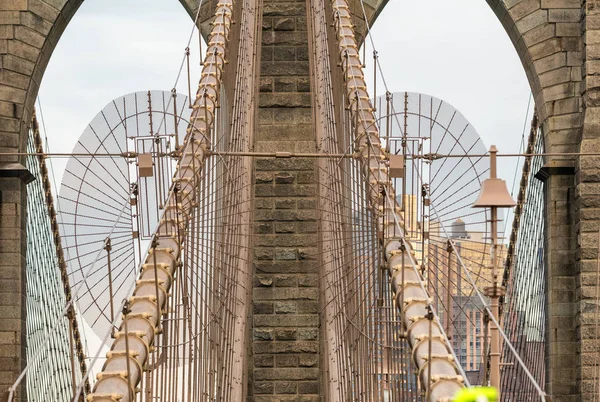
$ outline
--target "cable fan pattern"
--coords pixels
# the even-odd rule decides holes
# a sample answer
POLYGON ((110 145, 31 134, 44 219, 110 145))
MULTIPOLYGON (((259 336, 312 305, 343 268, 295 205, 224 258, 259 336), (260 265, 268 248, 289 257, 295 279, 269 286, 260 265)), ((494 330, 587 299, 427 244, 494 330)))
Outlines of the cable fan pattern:
POLYGON ((73 150, 73 156, 67 164, 59 195, 59 219, 71 282, 75 288, 83 282, 83 287, 76 297, 79 309, 88 324, 99 337, 109 330, 115 307, 127 295, 127 291, 137 275, 136 267, 155 227, 171 182, 180 132, 185 134, 190 113, 186 96, 163 91, 149 91, 129 94, 111 101, 88 125, 73 150), (138 168, 136 155, 150 155, 152 174, 146 177, 138 168), (85 272, 91 270, 85 281, 85 272))

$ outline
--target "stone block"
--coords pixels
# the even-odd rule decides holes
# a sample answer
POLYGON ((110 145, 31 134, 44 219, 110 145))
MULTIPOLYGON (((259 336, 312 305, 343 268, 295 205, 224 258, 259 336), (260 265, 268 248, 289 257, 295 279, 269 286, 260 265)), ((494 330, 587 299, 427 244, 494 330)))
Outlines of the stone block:
POLYGON ((274 312, 274 304, 271 302, 254 302, 253 305, 253 313, 256 314, 273 314, 274 312))
MULTIPOLYGON (((255 288, 253 291, 254 299, 260 301, 275 300, 279 301, 290 300, 311 300, 315 301, 318 300, 318 289, 314 288, 255 288)), ((298 319, 295 317, 272 317, 277 322, 281 321, 298 319)), ((290 326, 291 322, 284 325, 270 325, 273 326, 290 326)), ((311 316, 306 315, 304 318, 312 320, 311 316)), ((299 325, 302 326, 312 326, 310 325, 299 325)))
POLYGON ((519 20, 539 9, 540 9, 540 0, 524 0, 517 3, 509 9, 509 13, 513 20, 519 20))
POLYGON ((261 184, 272 183, 273 181, 273 175, 272 173, 264 172, 257 172, 255 176, 255 183, 261 184))
POLYGON ((269 76, 304 76, 308 75, 309 71, 309 66, 308 62, 288 61, 278 61, 274 62, 261 62, 261 71, 264 75, 269 76))
MULTIPOLYGON (((294 61, 296 57, 296 51, 295 47, 285 47, 275 46, 273 50, 273 61, 294 61)), ((285 91, 283 90, 280 92, 292 92, 295 88, 293 89, 289 89, 285 91)))
MULTIPOLYGON (((273 94, 262 93, 260 97, 259 104, 260 107, 274 107, 287 108, 306 107, 310 107, 311 103, 310 95, 297 93, 291 92, 293 93, 271 93, 273 94)), ((288 80, 279 79, 275 82, 288 82, 288 80)), ((285 89, 283 85, 279 85, 279 89, 285 89)), ((294 89, 287 88, 288 91, 294 89)))
POLYGON ((553 104, 553 114, 558 115, 576 113, 580 112, 580 97, 572 97, 570 98, 560 99, 555 101, 553 104))
POLYGON ((297 182, 300 184, 316 183, 317 181, 315 172, 301 172, 297 174, 297 182))
POLYGON ((289 210, 274 210, 276 211, 268 210, 256 210, 254 219, 257 221, 295 221, 299 218, 297 217, 298 213, 297 211, 289 210))
POLYGON ((306 354, 300 356, 299 363, 300 367, 314 367, 318 365, 318 356, 313 354, 306 354))
POLYGON ((308 36, 306 31, 274 31, 273 34, 273 44, 279 47, 284 46, 305 46, 308 42, 308 36))
POLYGON ((257 394, 273 394, 274 392, 274 383, 272 382, 267 382, 257 381, 255 382, 254 383, 254 393, 257 394))
POLYGON ((270 109, 259 108, 258 111, 258 121, 257 121, 259 125, 265 125, 272 124, 273 122, 273 111, 270 109))
MULTIPOLYGON (((286 315, 254 315, 254 323, 255 327, 313 327, 319 324, 319 317, 315 315, 286 315)), ((271 330, 271 335, 265 335, 264 341, 273 339, 271 330), (266 336, 271 336, 267 339, 266 336)))
POLYGON ((571 51, 567 52, 567 65, 570 66, 580 66, 582 62, 582 52, 580 51, 571 51))
POLYGON ((47 2, 40 0, 28 0, 29 4, 29 11, 39 16, 48 21, 54 22, 58 16, 59 10, 51 6, 47 2))
POLYGON ((563 37, 567 36, 576 37, 581 37, 581 24, 572 22, 562 23, 556 23, 556 36, 563 37))
POLYGON ((558 84, 571 81, 572 77, 571 71, 574 67, 562 67, 550 71, 540 75, 540 85, 545 88, 558 84))
POLYGON ((273 334, 273 330, 271 329, 259 328, 254 328, 254 332, 253 337, 254 340, 261 340, 263 341, 268 340, 272 340, 274 339, 273 334))
MULTIPOLYGON (((296 47, 296 60, 301 61, 308 61, 309 59, 308 47, 306 46, 300 46, 296 47)), ((309 92, 311 88, 308 88, 308 90, 306 85, 300 86, 299 84, 298 91, 301 92, 309 92)))
MULTIPOLYGON (((262 141, 303 141, 308 139, 312 134, 308 125, 300 125, 297 124, 293 125, 281 125, 259 126, 256 139, 262 141)), ((302 170, 295 167, 294 162, 298 162, 298 158, 289 161, 289 165, 295 170, 302 170)))
POLYGON ((318 379, 318 369, 310 368, 259 368, 261 369, 256 369, 254 375, 256 380, 314 380, 318 379))
MULTIPOLYGON (((4 68, 13 72, 29 76, 33 73, 34 64, 32 61, 23 59, 12 54, 8 54, 3 56, 2 61, 4 68)), ((25 95, 25 91, 18 91, 23 93, 21 98, 10 99, 0 98, 6 100, 10 100, 22 103, 24 102, 25 95)), ((0 94, 5 91, 16 90, 13 88, 0 87, 0 94)), ((10 45, 9 48, 10 51, 10 45)))
POLYGON ((560 38, 554 37, 546 40, 530 47, 529 51, 533 60, 536 60, 553 54, 559 52, 563 50, 562 42, 560 38))
POLYGON ((277 368, 278 367, 297 367, 298 365, 298 359, 299 359, 297 355, 278 355, 275 360, 277 368))
POLYGON ((20 13, 17 11, 0 11, 0 24, 3 25, 15 25, 20 23, 20 13))
POLYGON ((575 96, 576 91, 574 85, 570 81, 566 83, 560 84, 549 87, 545 89, 544 94, 547 101, 550 101, 567 98, 575 96))
POLYGON ((548 22, 548 10, 540 9, 515 22, 518 29, 520 33, 525 33, 548 22))
MULTIPOLYGON (((301 287, 308 287, 308 288, 317 286, 318 282, 318 276, 316 275, 304 275, 298 279, 298 286, 301 287)), ((316 264, 309 264, 309 266, 313 266, 316 264)), ((315 271, 316 273, 316 268, 315 271)))
POLYGON ((261 62, 272 62, 274 57, 274 50, 273 46, 263 46, 261 47, 261 51, 260 58, 261 62))
POLYGON ((302 16, 306 14, 306 6, 303 2, 301 3, 265 3, 263 10, 263 16, 302 16))
POLYGON ((292 222, 276 222, 275 225, 275 233, 295 233, 296 231, 296 223, 292 222))
POLYGON ((254 258, 258 260, 271 260, 274 258, 274 254, 272 249, 266 248, 260 248, 256 247, 255 249, 254 247, 254 258))
POLYGON ((2 0, 0 3, 0 9, 10 11, 8 10, 15 11, 25 11, 28 9, 27 4, 27 0, 2 0))
POLYGON ((295 209, 296 207, 296 200, 294 199, 278 199, 280 200, 275 200, 275 208, 278 209, 295 209))
POLYGON ((269 234, 273 233, 273 224, 271 223, 255 223, 254 226, 254 233, 257 234, 269 234))
POLYGON ((300 221, 304 221, 308 222, 317 221, 319 218, 319 212, 316 210, 298 210, 297 213, 297 219, 300 221))
POLYGON ((317 301, 297 301, 296 304, 297 312, 301 314, 318 314, 320 309, 319 304, 317 301))
POLYGON ((301 260, 315 260, 319 257, 319 253, 318 248, 302 248, 298 249, 298 259, 301 260))
MULTIPOLYGON (((287 123, 292 123, 296 121, 296 116, 298 113, 299 108, 269 108, 273 113, 273 119, 274 123, 278 124, 287 123)), ((294 87, 295 85, 295 79, 291 79, 294 81, 294 87)), ((263 109, 258 109, 261 110, 263 109)))
POLYGON ((21 25, 25 26, 42 34, 43 35, 47 35, 50 31, 52 27, 52 23, 46 20, 40 16, 33 13, 20 13, 21 25))
POLYGON ((299 328, 298 331, 297 336, 299 340, 318 340, 319 336, 319 333, 318 328, 299 328))
POLYGON ((275 385, 275 394, 296 394, 298 390, 297 383, 295 382, 276 382, 275 385))
POLYGON ((559 52, 561 53, 556 53, 542 58, 534 62, 534 66, 538 74, 544 73, 544 72, 563 67, 567 65, 567 58, 565 52, 559 52))
POLYGON ((258 277, 257 275, 257 280, 258 284, 255 286, 262 287, 269 287, 273 285, 273 281, 272 277, 263 275, 259 275, 258 277))
POLYGON ((297 252, 296 249, 276 249, 275 252, 275 259, 278 260, 296 260, 297 256, 297 252))
MULTIPOLYGON (((278 158, 258 158, 256 161, 256 169, 259 171, 279 171, 290 170, 303 171, 314 170, 314 161, 308 158, 296 158, 292 159, 278 158)), ((298 182, 302 184, 307 182, 300 182, 300 177, 306 177, 301 173, 297 173, 298 182)), ((311 177, 314 178, 314 172, 311 172, 311 177)), ((310 181, 314 183, 314 179, 310 181)))
POLYGON ((274 329, 274 333, 276 341, 285 341, 296 340, 297 336, 297 329, 293 328, 294 329, 276 328, 278 329, 274 329))
MULTIPOLYGON (((295 177, 294 175, 288 172, 280 172, 276 174, 275 179, 275 183, 278 184, 290 184, 294 183, 295 177)), ((288 202, 292 201, 293 202, 294 200, 289 199, 287 200, 278 200, 283 202, 287 201, 288 202)), ((286 208, 281 208, 284 209, 286 208)))
POLYGON ((297 17, 296 20, 296 29, 299 31, 306 31, 308 28, 307 22, 307 18, 305 17, 297 17))
POLYGON ((255 367, 273 367, 274 365, 274 356, 272 355, 257 355, 253 357, 254 363, 255 367))
POLYGON ((266 353, 279 355, 279 354, 302 353, 307 353, 316 354, 319 350, 319 346, 318 342, 310 341, 288 341, 266 342, 255 342, 254 347, 254 354, 262 354, 266 353))
POLYGON ((273 19, 273 29, 277 31, 291 31, 295 30, 296 26, 295 18, 291 17, 277 17, 273 19))
POLYGON ((14 29, 14 38, 23 42, 36 48, 41 49, 45 41, 45 36, 34 30, 23 26, 16 26, 14 29))
MULTIPOLYGON (((273 209, 275 206, 275 200, 266 198, 260 198, 255 200, 254 205, 256 209, 273 209)), ((259 175, 257 175, 257 179, 261 174, 262 178, 266 176, 269 177, 268 181, 259 181, 257 180, 257 183, 263 183, 272 181, 272 176, 268 173, 259 173, 259 175)))
POLYGON ((268 31, 273 29, 273 18, 268 17, 264 17, 262 20, 262 30, 264 31, 268 31))
POLYGON ((568 129, 577 128, 581 126, 581 113, 576 113, 554 116, 549 117, 547 121, 548 127, 551 130, 563 130, 568 129))
POLYGON ((273 78, 267 77, 261 77, 260 80, 259 86, 260 92, 272 92, 273 90, 273 78))
POLYGON ((275 304, 275 313, 278 314, 292 314, 296 313, 298 309, 297 306, 297 302, 291 301, 276 301, 275 304))
MULTIPOLYGON (((256 239, 255 244, 257 246, 263 246, 267 247, 271 246, 278 247, 307 247, 311 246, 316 247, 318 242, 314 235, 308 234, 287 234, 285 235, 265 235, 256 239)), ((276 213, 281 212, 289 212, 287 211, 272 211, 276 213)))
POLYGON ((299 276, 291 274, 293 275, 275 275, 271 278, 273 278, 273 286, 278 287, 297 287, 298 283, 298 277, 299 276))
POLYGON ((543 24, 522 34, 523 39, 524 43, 528 46, 532 46, 543 41, 553 37, 556 31, 555 24, 543 24))
POLYGON ((298 392, 301 394, 318 394, 319 392, 320 387, 319 382, 315 381, 311 381, 313 382, 298 382, 298 392))
POLYGON ((257 396, 254 398, 254 402, 321 402, 321 397, 318 395, 285 395, 281 394, 279 395, 271 395, 257 396))
POLYGON ((541 7, 544 8, 575 8, 579 9, 581 8, 581 4, 580 0, 541 0, 541 7))
MULTIPOLYGON (((317 233, 319 226, 317 221, 315 220, 312 221, 307 221, 298 223, 298 233, 317 233)), ((309 213, 312 217, 316 211, 312 210, 309 213)))
MULTIPOLYGON (((12 87, 23 90, 27 90, 29 83, 29 77, 23 74, 18 73, 4 69, 5 70, 0 70, 0 83, 5 84, 12 87)), ((5 40, 0 42, 6 42, 5 40)))
POLYGON ((561 23, 566 22, 580 22, 582 14, 581 9, 577 9, 573 8, 570 9, 566 8, 561 8, 557 9, 552 9, 548 10, 548 22, 557 22, 561 23))
POLYGON ((297 202, 297 208, 300 209, 315 209, 317 208, 317 204, 316 199, 298 199, 297 202))

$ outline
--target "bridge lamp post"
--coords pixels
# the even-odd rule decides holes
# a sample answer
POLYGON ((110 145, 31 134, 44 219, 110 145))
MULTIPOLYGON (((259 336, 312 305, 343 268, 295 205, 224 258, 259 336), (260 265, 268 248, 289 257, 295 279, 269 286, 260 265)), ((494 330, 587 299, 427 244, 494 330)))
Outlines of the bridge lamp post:
MULTIPOLYGON (((477 208, 490 208, 491 212, 491 238, 492 242, 491 257, 492 284, 484 289, 485 295, 489 297, 491 302, 491 313, 499 323, 499 298, 504 295, 505 289, 498 282, 498 208, 507 208, 514 207, 516 204, 510 195, 505 181, 501 179, 497 178, 497 168, 496 164, 497 150, 496 146, 492 145, 489 150, 490 158, 490 177, 483 182, 478 198, 475 202, 472 207, 477 208)), ((491 334, 490 367, 490 384, 500 392, 500 341, 499 330, 493 320, 490 329, 491 334)))

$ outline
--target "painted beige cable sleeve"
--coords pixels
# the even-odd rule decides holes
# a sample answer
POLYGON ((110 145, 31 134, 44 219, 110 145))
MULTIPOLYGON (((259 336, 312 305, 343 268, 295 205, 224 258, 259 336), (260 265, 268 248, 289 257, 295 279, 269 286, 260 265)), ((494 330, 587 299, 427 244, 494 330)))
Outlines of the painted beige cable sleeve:
POLYGON ((386 153, 381 144, 376 120, 367 90, 352 22, 352 16, 346 0, 333 0, 331 4, 333 9, 333 23, 336 34, 340 60, 345 82, 345 89, 352 121, 356 131, 356 148, 370 186, 369 196, 372 209, 379 212, 381 225, 384 229, 386 263, 396 297, 396 304, 401 314, 404 328, 399 330, 405 332, 412 349, 413 358, 419 370, 420 382, 424 388, 427 401, 451 401, 459 389, 464 387, 463 380, 457 363, 453 358, 451 346, 437 321, 429 317, 429 296, 425 290, 424 280, 414 267, 415 255, 409 242, 404 238, 400 225, 403 221, 400 209, 396 201, 396 193, 389 176, 386 153))
POLYGON ((204 161, 208 154, 210 131, 213 126, 217 102, 225 61, 226 46, 232 22, 233 0, 220 0, 216 8, 212 31, 208 37, 208 45, 188 130, 182 149, 182 155, 179 161, 164 212, 154 236, 154 242, 146 258, 132 296, 127 301, 121 326, 115 334, 115 338, 101 372, 97 376, 97 380, 93 392, 86 398, 91 402, 130 402, 135 400, 135 393, 159 328, 160 320, 172 283, 174 272, 178 264, 190 212, 194 205, 193 197, 204 161))

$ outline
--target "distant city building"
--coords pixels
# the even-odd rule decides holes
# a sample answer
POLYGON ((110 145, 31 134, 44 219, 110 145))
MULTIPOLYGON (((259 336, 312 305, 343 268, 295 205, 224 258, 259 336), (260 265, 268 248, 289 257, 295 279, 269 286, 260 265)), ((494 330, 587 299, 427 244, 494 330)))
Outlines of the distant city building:
POLYGON ((452 233, 451 237, 455 239, 461 239, 459 238, 467 239, 468 237, 465 222, 461 219, 460 218, 458 219, 452 223, 451 233, 452 233))
MULTIPOLYGON (((491 248, 486 233, 479 231, 468 231, 468 223, 459 217, 444 231, 438 221, 423 222, 416 195, 408 194, 403 197, 397 196, 398 203, 404 206, 407 237, 413 246, 419 265, 424 263, 428 270, 427 275, 434 306, 438 312, 451 340, 457 357, 473 383, 479 383, 483 377, 483 369, 482 364, 487 335, 489 341, 489 329, 486 333, 483 303, 475 291, 471 282, 466 279, 466 273, 459 270, 458 256, 463 263, 476 286, 482 294, 484 288, 492 285, 491 248), (448 325, 446 314, 448 299, 450 299, 452 314, 448 325), (452 241, 456 252, 448 253, 448 241, 452 241), (428 235, 423 238, 423 225, 428 235), (423 245, 427 252, 423 253, 423 245)), ((501 243, 498 247, 498 279, 501 280, 504 270, 503 262, 506 255, 506 246, 501 243)))

